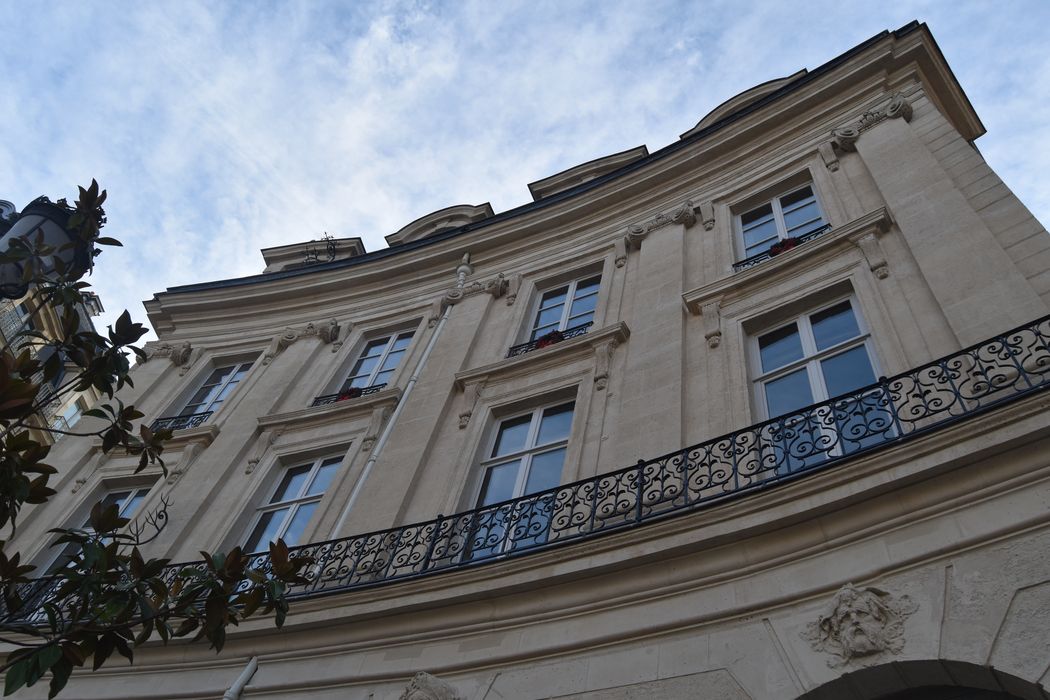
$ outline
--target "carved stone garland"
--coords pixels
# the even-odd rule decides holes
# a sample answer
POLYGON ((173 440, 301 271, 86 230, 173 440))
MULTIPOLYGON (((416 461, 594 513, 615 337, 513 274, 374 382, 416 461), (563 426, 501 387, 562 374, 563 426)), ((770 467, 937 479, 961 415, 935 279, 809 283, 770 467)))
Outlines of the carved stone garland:
POLYGON ((268 348, 263 355, 263 365, 268 364, 279 354, 302 337, 315 336, 321 339, 323 343, 332 345, 332 352, 336 351, 341 344, 339 338, 341 329, 338 322, 333 318, 319 327, 312 322, 308 323, 304 328, 298 329, 289 327, 273 338, 268 348))
POLYGON ((835 595, 825 613, 809 624, 801 636, 810 643, 815 651, 827 653, 833 656, 827 663, 835 669, 857 659, 901 652, 905 644, 904 621, 919 607, 907 595, 896 596, 884 590, 873 587, 858 588, 847 583, 835 595))
POLYGON ((463 700, 458 692, 453 686, 430 674, 423 672, 419 672, 412 679, 399 696, 399 700, 463 700))
POLYGON ((661 213, 649 220, 640 224, 634 224, 628 227, 625 241, 628 249, 633 248, 640 248, 643 240, 653 231, 664 226, 672 224, 680 224, 688 228, 696 224, 696 216, 692 200, 687 200, 683 205, 668 214, 661 213))
POLYGON ((189 341, 185 341, 178 345, 172 345, 167 343, 163 343, 147 347, 145 360, 147 362, 156 357, 168 357, 173 366, 180 368, 180 375, 184 375, 189 368, 190 361, 193 354, 193 347, 189 341))

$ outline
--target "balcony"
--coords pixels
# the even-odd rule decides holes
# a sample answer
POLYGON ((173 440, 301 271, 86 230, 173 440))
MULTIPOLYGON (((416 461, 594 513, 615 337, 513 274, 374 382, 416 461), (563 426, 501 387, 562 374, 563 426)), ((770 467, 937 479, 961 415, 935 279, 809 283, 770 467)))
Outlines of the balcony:
POLYGON ((354 388, 337 393, 316 397, 309 406, 313 407, 327 405, 343 401, 350 400, 377 393, 387 386, 383 383, 364 388, 354 388))
POLYGON ((156 431, 162 429, 179 430, 198 427, 207 421, 208 418, 212 416, 212 411, 198 413, 178 416, 164 417, 154 420, 150 427, 151 431, 156 431))
POLYGON ((556 344, 560 342, 586 334, 593 324, 592 322, 583 324, 566 329, 562 331, 551 331, 550 333, 528 342, 512 346, 508 352, 507 357, 511 358, 556 344))
POLYGON ((747 269, 759 264, 793 248, 803 244, 828 232, 831 230, 830 223, 820 228, 814 230, 805 234, 788 240, 793 241, 789 248, 775 248, 786 241, 780 241, 768 250, 740 261, 733 264, 733 268, 734 272, 739 272, 747 269))
MULTIPOLYGON (((297 598, 347 591, 494 562, 583 541, 684 514, 837 467, 858 457, 888 448, 1000 408, 1050 388, 1050 320, 1048 316, 950 355, 830 400, 614 471, 512 500, 443 517, 361 535, 305 545, 294 549, 315 559, 309 583, 291 592, 297 598)), ((24 594, 39 601, 53 583, 41 579, 24 585, 24 594)), ((186 565, 170 565, 165 575, 173 581, 186 565)), ((253 566, 266 568, 266 554, 259 554, 253 566)))

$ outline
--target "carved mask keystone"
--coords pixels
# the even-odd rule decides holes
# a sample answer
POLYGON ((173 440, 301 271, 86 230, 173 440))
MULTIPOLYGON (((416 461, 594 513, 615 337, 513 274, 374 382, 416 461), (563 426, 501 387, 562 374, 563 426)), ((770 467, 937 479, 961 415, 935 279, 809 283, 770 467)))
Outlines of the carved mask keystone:
POLYGON ((461 700, 461 697, 453 686, 425 672, 418 672, 400 695, 398 700, 461 700))
POLYGON ((858 659, 902 652, 905 643, 903 622, 919 607, 907 596, 895 596, 887 591, 872 587, 858 588, 846 583, 836 594, 823 615, 809 624, 801 636, 810 643, 815 651, 831 654, 828 665, 834 668, 858 659))

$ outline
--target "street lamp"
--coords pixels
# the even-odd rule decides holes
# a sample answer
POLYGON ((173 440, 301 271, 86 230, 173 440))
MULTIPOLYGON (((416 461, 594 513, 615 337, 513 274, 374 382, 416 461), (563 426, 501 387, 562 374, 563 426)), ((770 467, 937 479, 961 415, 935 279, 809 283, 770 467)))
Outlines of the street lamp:
MULTIPOLYGON (((38 257, 38 268, 34 271, 37 277, 50 278, 56 276, 56 268, 61 267, 64 271, 61 277, 71 280, 80 279, 91 267, 93 246, 69 229, 69 221, 75 211, 62 200, 57 203, 51 202, 47 197, 41 196, 29 203, 8 230, 0 238, 0 253, 12 253, 12 243, 19 249, 31 249, 39 242, 51 249, 51 253, 38 257)), ((0 297, 17 300, 27 293, 28 285, 24 279, 25 263, 16 258, 0 262, 0 297)))

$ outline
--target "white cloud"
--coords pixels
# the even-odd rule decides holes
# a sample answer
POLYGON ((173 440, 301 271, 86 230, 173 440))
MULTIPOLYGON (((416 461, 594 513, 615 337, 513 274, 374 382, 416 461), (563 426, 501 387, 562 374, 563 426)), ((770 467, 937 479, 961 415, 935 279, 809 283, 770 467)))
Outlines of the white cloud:
POLYGON ((717 103, 756 83, 820 64, 883 29, 893 29, 914 18, 927 21, 990 132, 978 143, 993 166, 1043 221, 1050 220, 1049 127, 1044 107, 1050 97, 1050 60, 1045 53, 1050 16, 1046 3, 983 4, 896 3, 891 7, 843 3, 629 2, 470 2, 462 5, 397 2, 342 4, 215 3, 68 5, 36 8, 12 1, 0 14, 12 20, 0 50, 3 97, 0 105, 0 197, 22 204, 38 194, 68 195, 95 176, 110 192, 110 230, 127 248, 106 251, 94 280, 112 317, 126 306, 143 318, 139 301, 166 287, 259 272, 258 248, 320 237, 321 233, 362 236, 371 250, 383 246, 383 237, 417 217, 450 204, 491 202, 498 212, 528 201, 527 183, 595 157, 645 143, 653 150, 673 141, 717 103))

